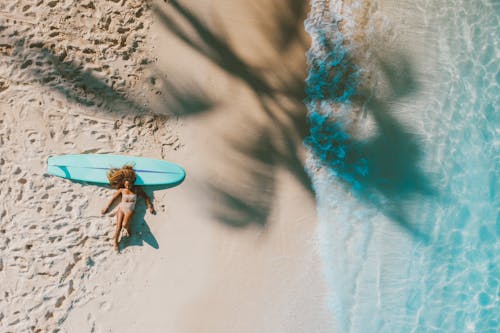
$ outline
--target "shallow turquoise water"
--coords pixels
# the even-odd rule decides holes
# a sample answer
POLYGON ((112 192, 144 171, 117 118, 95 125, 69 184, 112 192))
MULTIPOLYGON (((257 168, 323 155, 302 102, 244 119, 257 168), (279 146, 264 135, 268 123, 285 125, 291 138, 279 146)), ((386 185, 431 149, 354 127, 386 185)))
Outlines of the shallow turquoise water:
POLYGON ((399 54, 396 59, 381 59, 378 66, 369 68, 385 80, 385 94, 373 84, 374 98, 364 98, 365 117, 355 116, 362 87, 360 81, 367 70, 356 59, 357 46, 338 30, 338 23, 350 19, 340 13, 341 1, 311 1, 312 7, 306 26, 314 42, 308 55, 310 69, 307 84, 307 101, 311 132, 306 141, 310 154, 309 169, 313 179, 318 205, 319 226, 318 230, 319 248, 330 293, 328 300, 339 332, 500 332, 500 262, 499 137, 500 59, 498 46, 500 5, 498 1, 457 1, 418 0, 396 2, 392 8, 382 1, 370 15, 384 19, 368 23, 374 25, 389 21, 396 22, 387 47, 397 51, 377 54, 399 54), (370 127, 371 136, 356 136, 356 130, 370 127))

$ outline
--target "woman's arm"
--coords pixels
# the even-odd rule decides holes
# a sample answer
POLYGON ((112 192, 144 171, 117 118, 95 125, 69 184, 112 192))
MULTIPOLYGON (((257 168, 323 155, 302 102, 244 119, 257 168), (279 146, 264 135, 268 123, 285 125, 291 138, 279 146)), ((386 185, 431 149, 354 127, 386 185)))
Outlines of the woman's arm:
POLYGON ((139 196, 143 197, 150 212, 150 213, 154 213, 154 209, 152 203, 150 199, 143 189, 139 187, 138 187, 137 191, 139 196))
POLYGON ((117 198, 121 195, 121 191, 119 190, 117 190, 114 194, 110 201, 109 202, 101 211, 102 214, 105 214, 109 208, 117 198))

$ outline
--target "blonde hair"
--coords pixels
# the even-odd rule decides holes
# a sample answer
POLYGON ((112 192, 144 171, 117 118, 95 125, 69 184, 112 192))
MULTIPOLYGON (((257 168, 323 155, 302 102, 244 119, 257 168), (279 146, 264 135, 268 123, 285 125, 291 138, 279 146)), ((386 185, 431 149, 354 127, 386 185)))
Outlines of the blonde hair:
POLYGON ((125 165, 120 168, 113 168, 108 171, 107 177, 112 188, 119 189, 124 187, 124 184, 127 180, 133 184, 135 183, 136 178, 136 174, 134 170, 132 165, 125 165))

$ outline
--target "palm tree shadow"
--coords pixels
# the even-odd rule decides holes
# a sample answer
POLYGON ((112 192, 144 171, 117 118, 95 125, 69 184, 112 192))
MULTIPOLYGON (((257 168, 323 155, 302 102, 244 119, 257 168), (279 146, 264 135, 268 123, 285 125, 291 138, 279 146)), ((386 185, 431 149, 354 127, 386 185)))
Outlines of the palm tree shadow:
MULTIPOLYGON (((418 166, 422 153, 417 136, 411 132, 392 115, 393 101, 409 96, 418 91, 419 87, 407 56, 400 53, 392 55, 389 61, 378 58, 377 64, 388 84, 388 102, 356 87, 357 69, 348 53, 339 63, 337 68, 329 68, 333 72, 343 71, 347 73, 339 85, 339 90, 334 86, 322 93, 317 103, 323 100, 331 100, 334 109, 350 98, 341 95, 347 90, 343 87, 351 87, 353 106, 364 110, 363 115, 371 115, 376 128, 376 134, 367 139, 357 140, 349 131, 341 118, 333 122, 329 115, 323 116, 320 111, 313 113, 310 118, 312 133, 306 141, 321 165, 332 173, 353 192, 358 199, 366 204, 375 206, 385 215, 413 236, 423 241, 428 241, 428 235, 418 227, 418 221, 413 221, 408 217, 409 202, 418 197, 431 197, 436 195, 436 191, 429 178, 418 166)), ((315 81, 319 77, 321 82, 324 78, 320 75, 314 78, 315 81)))
MULTIPOLYGON (((309 118, 311 130, 306 140, 307 145, 322 165, 337 176, 364 203, 377 206, 382 212, 414 236, 423 239, 428 238, 407 216, 406 202, 417 196, 431 196, 435 194, 429 179, 417 166, 422 154, 417 137, 413 134, 391 114, 392 103, 388 100, 396 100, 411 95, 419 89, 409 58, 402 53, 392 54, 389 60, 378 59, 378 67, 389 83, 391 94, 386 101, 358 90, 359 72, 355 59, 347 52, 341 53, 338 48, 339 44, 331 40, 325 41, 326 53, 333 58, 312 63, 312 71, 326 64, 333 64, 328 70, 308 79, 307 86, 286 72, 273 67, 274 84, 269 83, 265 70, 245 62, 226 41, 225 35, 206 25, 194 14, 175 0, 171 0, 171 6, 195 33, 193 37, 175 19, 160 8, 154 8, 163 25, 192 48, 230 75, 241 80, 253 91, 261 106, 261 110, 270 118, 271 127, 258 130, 262 133, 260 139, 243 143, 236 138, 228 138, 235 152, 243 152, 247 158, 247 167, 237 166, 244 176, 240 179, 251 178, 257 188, 265 191, 245 191, 242 187, 216 184, 210 184, 223 206, 217 208, 214 214, 219 220, 234 226, 246 226, 252 221, 265 226, 275 195, 274 186, 262 187, 262 184, 274 184, 275 169, 282 167, 286 168, 310 190, 310 180, 305 176, 304 166, 298 157, 296 137, 304 138, 305 111, 298 96, 304 97, 303 91, 309 89, 308 96, 317 97, 318 104, 324 101, 332 104, 353 103, 371 114, 378 130, 377 134, 367 140, 359 140, 350 134, 341 122, 316 115, 309 118), (285 105, 281 103, 282 98, 287 98, 293 105, 285 105), (310 90, 320 88, 319 95, 310 90), (276 144, 276 137, 280 138, 280 143, 276 144), (280 120, 286 114, 286 121, 280 120)), ((297 23, 300 12, 296 1, 288 1, 291 11, 277 11, 275 22, 280 22, 289 33, 284 22, 297 23)), ((292 34, 285 33, 277 48, 286 49, 291 42, 292 34)), ((269 34, 274 42, 280 41, 273 34, 269 34)))

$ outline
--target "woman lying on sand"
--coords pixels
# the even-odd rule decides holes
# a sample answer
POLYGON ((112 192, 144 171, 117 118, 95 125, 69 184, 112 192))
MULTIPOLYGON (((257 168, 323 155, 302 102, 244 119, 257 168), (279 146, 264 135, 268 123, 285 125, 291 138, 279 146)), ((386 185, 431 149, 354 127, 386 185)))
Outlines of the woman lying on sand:
POLYGON ((136 203, 137 196, 140 196, 144 198, 150 212, 150 213, 154 213, 154 209, 151 201, 142 188, 133 185, 136 179, 136 175, 132 166, 126 165, 119 169, 113 168, 108 173, 108 178, 111 187, 117 189, 117 191, 106 206, 102 209, 101 213, 105 214, 116 199, 121 195, 121 202, 118 208, 116 215, 117 218, 114 236, 114 248, 117 252, 119 248, 118 245, 120 232, 123 230, 126 237, 130 236, 130 221, 133 214, 136 203))

